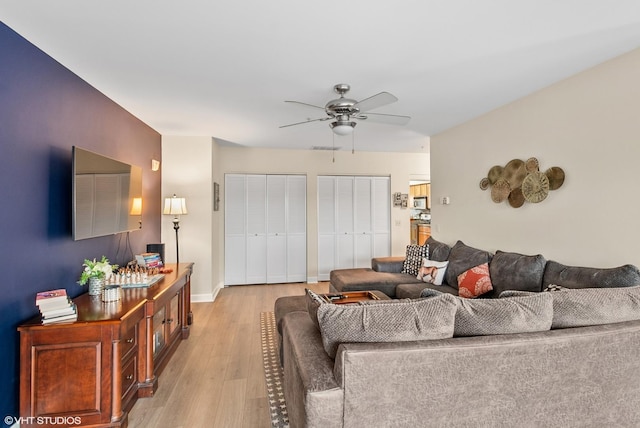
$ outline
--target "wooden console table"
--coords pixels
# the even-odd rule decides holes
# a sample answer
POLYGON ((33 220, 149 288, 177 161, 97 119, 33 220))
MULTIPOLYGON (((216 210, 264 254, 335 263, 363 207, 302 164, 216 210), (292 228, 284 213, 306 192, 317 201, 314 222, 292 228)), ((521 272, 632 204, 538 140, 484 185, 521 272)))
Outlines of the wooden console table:
POLYGON ((124 289, 122 299, 115 302, 104 303, 99 296, 82 295, 74 299, 78 313, 77 321, 65 324, 42 325, 39 316, 18 327, 20 334, 20 406, 21 426, 54 427, 65 426, 126 427, 128 412, 139 397, 151 397, 157 389, 159 375, 182 340, 188 338, 191 319, 190 296, 190 279, 194 263, 180 263, 166 266, 174 270, 149 288, 124 289))

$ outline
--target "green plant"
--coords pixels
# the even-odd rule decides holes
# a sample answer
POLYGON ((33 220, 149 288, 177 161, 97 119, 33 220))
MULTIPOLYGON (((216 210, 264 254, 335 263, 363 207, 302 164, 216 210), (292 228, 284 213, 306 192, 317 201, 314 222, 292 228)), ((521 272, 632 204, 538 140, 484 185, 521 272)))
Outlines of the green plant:
POLYGON ((84 268, 77 284, 84 285, 89 281, 90 278, 108 279, 112 274, 114 269, 118 268, 118 265, 111 265, 108 259, 103 255, 100 261, 98 261, 94 258, 93 260, 85 259, 83 265, 84 268))

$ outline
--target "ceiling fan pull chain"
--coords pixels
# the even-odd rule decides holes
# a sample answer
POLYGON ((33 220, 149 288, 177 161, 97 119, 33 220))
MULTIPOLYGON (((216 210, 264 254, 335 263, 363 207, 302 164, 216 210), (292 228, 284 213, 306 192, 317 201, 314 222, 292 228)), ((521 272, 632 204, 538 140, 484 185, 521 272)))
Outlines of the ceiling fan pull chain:
POLYGON ((355 154, 355 133, 352 133, 352 154, 355 154))
POLYGON ((335 163, 335 135, 336 134, 332 133, 333 138, 332 139, 332 162, 335 163))

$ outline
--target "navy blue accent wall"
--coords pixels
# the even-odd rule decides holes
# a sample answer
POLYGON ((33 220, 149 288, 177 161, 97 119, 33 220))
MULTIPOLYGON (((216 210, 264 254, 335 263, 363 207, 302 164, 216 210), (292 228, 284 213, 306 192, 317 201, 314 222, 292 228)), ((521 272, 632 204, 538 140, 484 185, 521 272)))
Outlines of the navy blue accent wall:
POLYGON ((161 136, 155 131, 6 26, 0 21, 0 325, 0 418, 18 415, 19 363, 19 336, 15 327, 38 313, 34 300, 37 291, 64 287, 73 298, 87 290, 76 284, 84 258, 106 256, 116 263, 122 264, 132 257, 125 249, 126 234, 74 241, 71 235, 72 213, 71 206, 72 146, 78 146, 143 168, 143 229, 129 233, 133 254, 144 251, 147 243, 160 242, 161 173, 150 171, 151 158, 161 160, 161 136))

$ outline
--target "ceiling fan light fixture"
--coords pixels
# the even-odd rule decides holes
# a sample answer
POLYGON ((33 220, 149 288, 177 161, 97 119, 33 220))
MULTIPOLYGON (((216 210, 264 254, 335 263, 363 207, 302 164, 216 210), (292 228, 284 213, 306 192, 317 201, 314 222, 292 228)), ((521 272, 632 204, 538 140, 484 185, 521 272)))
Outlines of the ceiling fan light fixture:
POLYGON ((352 134, 356 124, 355 122, 341 121, 330 122, 330 126, 334 133, 338 135, 343 136, 352 134))

